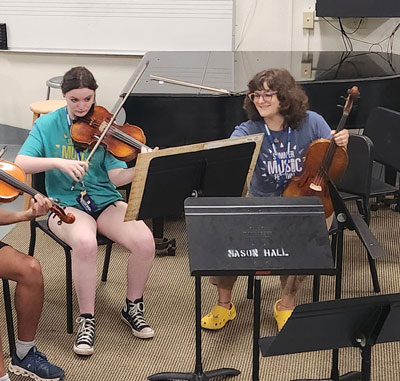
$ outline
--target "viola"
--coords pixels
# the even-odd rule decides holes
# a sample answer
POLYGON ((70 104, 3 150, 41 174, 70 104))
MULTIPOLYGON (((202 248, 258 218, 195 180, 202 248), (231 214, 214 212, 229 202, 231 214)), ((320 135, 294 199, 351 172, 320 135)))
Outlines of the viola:
POLYGON ((142 147, 149 149, 145 144, 146 138, 143 131, 140 127, 126 123, 123 125, 118 125, 114 122, 108 127, 110 121, 112 120, 113 115, 106 110, 103 106, 95 106, 92 112, 85 116, 74 121, 70 131, 72 139, 81 146, 85 148, 93 148, 96 144, 106 127, 108 128, 101 142, 111 154, 120 160, 127 161, 133 160, 140 152, 142 147))
MULTIPOLYGON (((308 149, 305 160, 305 168, 301 175, 293 177, 283 193, 284 197, 319 196, 323 203, 325 215, 327 217, 331 216, 333 212, 333 205, 329 194, 328 183, 329 180, 336 181, 342 176, 347 167, 348 159, 346 147, 338 147, 335 143, 333 139, 317 139, 311 143, 308 149)), ((344 128, 347 118, 351 111, 355 99, 359 97, 359 89, 355 86, 348 90, 348 94, 341 119, 335 133, 340 131, 344 128)))
MULTIPOLYGON (((25 178, 25 173, 20 167, 13 163, 1 160, 0 163, 0 202, 11 202, 24 192, 34 197, 37 194, 43 195, 33 188, 26 185, 23 181, 25 178)), ((70 224, 75 221, 75 217, 72 213, 67 213, 56 203, 52 201, 51 211, 60 218, 59 224, 63 222, 70 224)))

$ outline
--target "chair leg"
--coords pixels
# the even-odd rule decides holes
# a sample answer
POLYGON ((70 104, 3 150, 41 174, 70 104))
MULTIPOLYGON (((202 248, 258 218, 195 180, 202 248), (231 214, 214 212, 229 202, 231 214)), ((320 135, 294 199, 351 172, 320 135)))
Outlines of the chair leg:
POLYGON ((365 197, 364 197, 360 200, 356 200, 357 207, 359 212, 363 217, 368 226, 369 226, 371 215, 371 213, 369 203, 369 199, 365 197))
POLYGON ((335 235, 335 239, 336 261, 336 266, 337 272, 336 276, 335 293, 335 299, 340 299, 341 297, 342 279, 342 273, 343 251, 343 229, 342 231, 339 227, 339 232, 335 235))
POLYGON ((102 275, 101 280, 105 282, 106 280, 107 282, 108 271, 110 260, 111 253, 112 247, 112 243, 108 243, 106 247, 105 259, 104 261, 102 275))
POLYGON ((253 299, 254 287, 254 276, 248 276, 248 280, 247 295, 247 299, 253 299))
POLYGON ((399 184, 399 189, 395 197, 397 198, 397 202, 395 207, 395 211, 398 212, 400 212, 400 182, 399 184))
POLYGON ((369 205, 369 198, 364 198, 363 200, 363 204, 365 212, 365 220, 368 226, 369 226, 371 218, 371 211, 369 205))
POLYGON ((370 269, 372 280, 374 291, 376 293, 380 293, 381 290, 380 287, 376 268, 375 261, 371 256, 371 255, 367 253, 368 262, 369 262, 370 269))
POLYGON ((69 249, 65 248, 64 251, 65 251, 66 259, 66 293, 67 315, 67 332, 69 333, 73 333, 73 316, 72 293, 72 272, 71 253, 69 249))
POLYGON ((11 356, 16 353, 15 352, 15 340, 13 320, 12 311, 11 299, 10 294, 9 283, 7 279, 2 279, 3 283, 4 304, 5 304, 6 319, 8 336, 9 344, 10 356, 11 356))
POLYGON ((33 256, 36 242, 36 222, 33 220, 31 220, 30 225, 30 240, 28 254, 31 256, 33 256))
POLYGON ((315 302, 319 301, 320 291, 320 275, 314 275, 313 278, 313 302, 315 302))

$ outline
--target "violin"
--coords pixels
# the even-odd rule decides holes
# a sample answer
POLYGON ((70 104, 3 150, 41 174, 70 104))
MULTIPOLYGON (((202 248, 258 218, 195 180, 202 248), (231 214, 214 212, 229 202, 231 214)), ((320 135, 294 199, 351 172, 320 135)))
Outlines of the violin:
MULTIPOLYGON (((336 181, 342 176, 347 167, 348 159, 346 147, 339 147, 335 144, 334 139, 317 139, 311 143, 308 149, 305 160, 305 168, 301 175, 293 177, 283 193, 283 197, 319 196, 322 200, 326 217, 331 216, 334 210, 329 193, 328 184, 328 180, 336 181)), ((348 90, 348 94, 341 119, 337 128, 336 133, 344 128, 347 118, 351 111, 355 99, 359 97, 358 87, 354 86, 348 90)))
MULTIPOLYGON (((24 192, 32 196, 39 194, 45 197, 41 193, 25 184, 23 181, 25 178, 25 173, 20 167, 13 163, 1 160, 0 163, 0 202, 11 202, 24 192)), ((70 224, 75 221, 75 217, 72 213, 67 213, 56 203, 52 201, 51 211, 60 218, 59 224, 63 222, 70 224)))
POLYGON ((107 109, 101 106, 95 106, 92 111, 84 117, 76 119, 72 125, 70 131, 72 139, 81 146, 85 148, 92 148, 96 145, 106 126, 108 129, 101 142, 111 154, 120 160, 126 161, 130 161, 136 158, 142 147, 149 149, 145 144, 146 138, 143 131, 140 127, 126 123, 123 126, 112 123, 108 128, 109 123, 112 119, 113 115, 107 111, 107 109))

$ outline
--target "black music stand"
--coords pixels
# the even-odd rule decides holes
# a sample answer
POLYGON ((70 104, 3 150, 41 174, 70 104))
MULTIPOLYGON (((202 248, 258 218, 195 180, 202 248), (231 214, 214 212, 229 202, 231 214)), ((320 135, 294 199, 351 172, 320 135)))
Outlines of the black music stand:
MULTIPOLYGON (((176 215, 183 212, 185 199, 190 196, 214 196, 218 197, 229 196, 241 197, 256 146, 254 141, 192 152, 181 153, 174 155, 153 158, 149 166, 138 219, 156 218, 171 215, 176 215)), ((160 373, 148 376, 148 380, 163 380, 176 379, 205 381, 215 377, 239 375, 238 369, 224 368, 211 371, 203 372, 201 360, 201 326, 196 323, 196 358, 195 371, 191 373, 160 373)), ((201 294, 196 292, 196 321, 201 319, 201 310, 197 308, 201 302, 201 294)))
MULTIPOLYGON (((387 254, 379 243, 362 217, 359 213, 351 213, 348 209, 345 203, 341 197, 335 185, 329 181, 328 183, 329 191, 334 209, 336 220, 336 225, 335 234, 333 238, 334 246, 333 250, 336 254, 336 267, 337 271, 335 289, 335 299, 341 299, 341 287, 343 252, 344 231, 347 229, 355 232, 366 250, 369 263, 374 291, 378 293, 380 289, 377 272, 375 264, 375 260, 385 256, 387 254)), ((320 281, 319 276, 314 276, 313 301, 318 301, 319 297, 319 289, 320 281)))
POLYGON ((166 156, 154 157, 149 164, 145 186, 139 212, 139 219, 153 219, 153 228, 154 236, 159 243, 159 247, 168 249, 169 254, 173 254, 176 246, 175 241, 163 238, 163 217, 181 215, 184 209, 183 205, 184 199, 191 196, 228 197, 233 197, 242 195, 251 162, 258 143, 261 145, 262 138, 256 136, 253 140, 243 137, 243 142, 232 144, 233 139, 227 139, 228 143, 222 146, 217 144, 224 141, 218 141, 198 144, 215 145, 215 148, 200 149, 195 151, 178 153, 166 156))
MULTIPOLYGON (((188 198, 185 202, 185 210, 189 249, 191 274, 195 276, 196 312, 196 373, 162 373, 148 377, 149 380, 183 379, 188 380, 207 380, 221 375, 232 376, 240 373, 234 369, 223 369, 203 373, 201 363, 201 275, 257 275, 260 270, 269 274, 324 274, 333 275, 335 271, 328 238, 322 204, 319 199, 313 197, 297 198, 268 197, 247 198, 229 197, 205 198, 188 198)), ((260 318, 260 295, 259 280, 256 281, 254 304, 253 350, 253 380, 258 380, 259 351, 258 346, 260 318)))
MULTIPOLYGON (((336 263, 336 270, 335 299, 341 299, 341 294, 343 250, 343 244, 344 230, 347 229, 356 233, 367 252, 367 258, 369 262, 373 286, 376 293, 380 292, 380 288, 374 259, 379 259, 387 254, 372 233, 365 221, 359 213, 351 213, 348 209, 345 203, 341 197, 335 185, 328 181, 329 191, 332 201, 337 221, 337 229, 335 241, 336 263)), ((353 372, 339 377, 339 348, 334 348, 332 352, 332 358, 331 379, 343 381, 357 379, 358 372, 353 372)), ((314 295, 313 300, 318 302, 319 296, 319 276, 314 276, 314 295)))
POLYGON ((349 347, 360 347, 362 359, 362 372, 351 372, 339 377, 329 378, 335 380, 348 381, 352 380, 371 381, 371 348, 378 343, 400 341, 400 331, 397 326, 400 319, 400 294, 390 294, 375 296, 312 303, 297 306, 287 323, 276 337, 266 337, 259 340, 260 348, 263 356, 270 356, 349 347))

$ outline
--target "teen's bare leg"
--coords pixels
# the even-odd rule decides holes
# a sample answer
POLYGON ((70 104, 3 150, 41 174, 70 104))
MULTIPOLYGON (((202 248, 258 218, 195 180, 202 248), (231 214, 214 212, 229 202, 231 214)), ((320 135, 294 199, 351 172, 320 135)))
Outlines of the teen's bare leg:
POLYGON ((97 220, 98 231, 105 236, 129 250, 130 254, 128 261, 127 272, 127 299, 133 301, 142 296, 147 282, 152 265, 155 253, 155 245, 153 236, 151 231, 143 221, 130 221, 124 222, 127 205, 125 202, 119 201, 104 210, 97 220))
POLYGON ((55 234, 72 248, 72 276, 78 300, 80 312, 82 314, 89 314, 94 315, 95 295, 96 291, 97 269, 96 265, 97 249, 97 227, 96 222, 91 216, 84 212, 75 208, 67 207, 66 212, 72 213, 75 217, 75 221, 71 224, 62 223, 61 225, 57 225, 58 217, 49 217, 49 226, 51 230, 55 234))

